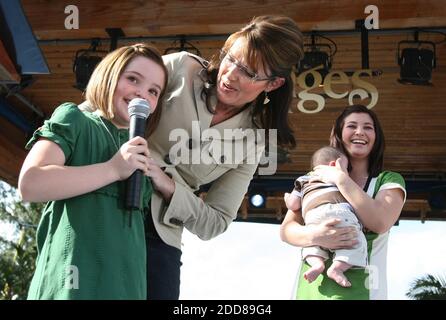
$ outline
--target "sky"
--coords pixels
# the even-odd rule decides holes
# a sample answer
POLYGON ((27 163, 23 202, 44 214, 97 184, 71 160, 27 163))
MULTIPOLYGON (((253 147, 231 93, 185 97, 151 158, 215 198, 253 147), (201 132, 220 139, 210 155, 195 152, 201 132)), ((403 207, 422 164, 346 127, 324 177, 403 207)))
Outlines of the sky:
POLYGON ((17 239, 18 235, 18 233, 13 224, 0 221, 0 236, 8 240, 14 241, 17 239))
MULTIPOLYGON (((225 300, 229 299, 240 300, 282 300, 291 299, 299 264, 298 249, 281 241, 279 235, 279 225, 241 222, 233 222, 225 233, 209 241, 203 241, 185 230, 183 237, 183 248, 180 299, 225 300)), ((446 275, 446 255, 444 251, 446 244, 446 222, 425 222, 404 220, 391 229, 388 250, 388 298, 396 300, 408 299, 405 295, 412 281, 428 273, 446 275)))

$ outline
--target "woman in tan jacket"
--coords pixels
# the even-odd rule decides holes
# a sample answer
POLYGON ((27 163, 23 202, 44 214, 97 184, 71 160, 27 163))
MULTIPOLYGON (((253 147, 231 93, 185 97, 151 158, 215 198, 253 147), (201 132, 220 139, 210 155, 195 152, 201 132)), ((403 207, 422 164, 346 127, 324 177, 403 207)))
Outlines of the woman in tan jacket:
MULTIPOLYGON (((265 144, 265 138, 269 137, 269 142, 291 147, 295 146, 295 141, 287 121, 289 107, 293 97, 292 69, 303 56, 303 38, 295 22, 291 18, 280 16, 265 16, 255 18, 246 26, 227 39, 220 53, 209 62, 187 52, 174 53, 163 57, 169 73, 168 85, 164 98, 160 123, 148 142, 153 162, 151 175, 155 191, 151 200, 151 211, 146 219, 148 279, 148 299, 179 299, 181 240, 183 227, 205 241, 224 232, 235 218, 252 177, 258 166, 265 144), (197 195, 202 185, 210 185, 204 200, 197 195)), ((273 165, 274 159, 269 159, 269 165, 273 165)))

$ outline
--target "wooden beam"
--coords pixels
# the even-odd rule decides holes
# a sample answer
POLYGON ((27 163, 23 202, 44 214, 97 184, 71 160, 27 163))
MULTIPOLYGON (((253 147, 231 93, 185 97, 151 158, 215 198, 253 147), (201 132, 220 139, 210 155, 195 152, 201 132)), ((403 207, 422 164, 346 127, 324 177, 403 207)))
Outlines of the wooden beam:
POLYGON ((414 213, 419 216, 418 217, 423 224, 427 218, 427 215, 431 210, 428 200, 424 199, 407 199, 404 205, 403 210, 404 216, 412 217, 414 213))
MULTIPOLYGON (((252 17, 267 14, 281 14, 290 16, 300 25, 303 31, 318 30, 340 30, 353 29, 355 20, 367 18, 364 8, 370 4, 370 0, 322 0, 288 1, 279 0, 259 1, 238 0, 228 1, 197 1, 189 0, 133 1, 109 0, 105 2, 97 0, 75 0, 68 2, 79 9, 79 29, 65 30, 65 19, 69 16, 63 12, 68 3, 60 1, 48 1, 22 0, 23 8, 38 39, 53 39, 57 38, 68 39, 87 37, 107 37, 105 27, 121 27, 127 36, 150 35, 155 36, 183 34, 216 34, 233 32, 249 21, 252 17)), ((422 27, 444 26, 444 18, 446 14, 445 1, 426 0, 386 1, 381 0, 374 3, 379 8, 380 28, 415 26, 422 27)))
POLYGON ((2 134, 0 134, 0 179, 6 182, 12 186, 17 187, 18 183, 18 178, 21 166, 26 156, 26 151, 14 144, 6 137, 2 134))
MULTIPOLYGON (((282 213, 286 213, 287 209, 282 196, 268 196, 266 202, 266 208, 257 208, 253 209, 242 205, 238 213, 238 217, 241 221, 245 221, 249 222, 253 219, 261 217, 270 223, 281 223, 284 217, 282 213)), ((427 220, 446 220, 446 210, 441 211, 437 210, 432 211, 432 210, 427 199, 407 199, 401 213, 400 220, 419 220, 423 223, 427 220)), ((244 202, 249 199, 245 196, 244 202)))

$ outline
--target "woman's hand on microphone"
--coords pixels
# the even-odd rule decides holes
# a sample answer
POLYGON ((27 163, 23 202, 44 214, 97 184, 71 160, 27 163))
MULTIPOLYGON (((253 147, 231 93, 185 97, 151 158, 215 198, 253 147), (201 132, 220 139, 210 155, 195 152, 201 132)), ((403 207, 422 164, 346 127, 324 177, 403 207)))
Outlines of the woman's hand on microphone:
POLYGON ((108 161, 110 168, 115 174, 117 180, 124 180, 128 178, 134 171, 138 169, 147 175, 150 157, 150 153, 147 145, 147 141, 143 138, 138 136, 131 139, 127 142, 123 144, 117 153, 108 161))

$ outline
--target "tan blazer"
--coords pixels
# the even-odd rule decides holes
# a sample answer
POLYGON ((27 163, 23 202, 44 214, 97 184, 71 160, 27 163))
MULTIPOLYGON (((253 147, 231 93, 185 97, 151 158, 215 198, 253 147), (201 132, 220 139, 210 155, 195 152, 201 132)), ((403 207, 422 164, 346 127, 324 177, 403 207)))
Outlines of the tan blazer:
POLYGON ((164 56, 163 58, 169 72, 169 83, 162 106, 162 117, 156 130, 148 140, 152 156, 176 182, 175 191, 169 203, 165 202, 159 193, 154 192, 151 201, 151 209, 155 227, 164 242, 180 249, 183 226, 203 240, 210 239, 224 232, 235 218, 245 193, 257 167, 260 156, 264 148, 264 144, 261 140, 255 144, 246 142, 252 133, 261 132, 253 129, 250 108, 210 128, 212 115, 207 109, 201 94, 204 83, 207 79, 204 70, 205 61, 189 53, 181 52, 164 56), (193 193, 207 183, 212 183, 204 200, 193 193))

